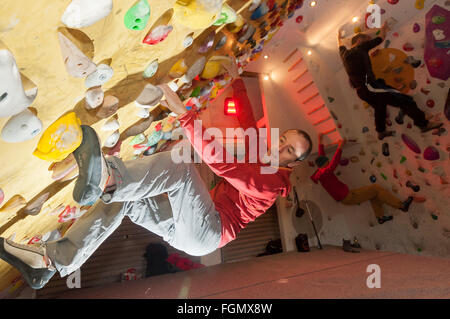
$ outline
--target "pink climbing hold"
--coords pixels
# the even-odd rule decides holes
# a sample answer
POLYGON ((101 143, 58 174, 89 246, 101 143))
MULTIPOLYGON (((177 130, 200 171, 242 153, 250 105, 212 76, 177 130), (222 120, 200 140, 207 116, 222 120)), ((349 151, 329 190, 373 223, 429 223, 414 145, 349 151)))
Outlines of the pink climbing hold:
POLYGON ((420 25, 417 23, 415 23, 413 27, 413 31, 414 33, 418 33, 421 29, 420 25))
POLYGON ((424 150, 424 154, 423 155, 424 159, 431 161, 437 160, 441 157, 440 156, 439 152, 435 147, 432 146, 428 147, 424 150))
POLYGON ((395 37, 399 37, 399 33, 398 32, 394 32, 393 35, 395 37))
POLYGON ((171 32, 172 32, 173 28, 172 26, 162 25, 157 27, 153 30, 153 31, 144 38, 143 43, 151 45, 154 45, 159 43, 165 40, 171 32))
POLYGON ((418 154, 422 153, 421 152, 421 150, 415 141, 408 137, 407 135, 403 134, 401 135, 402 139, 405 145, 414 152, 418 154))

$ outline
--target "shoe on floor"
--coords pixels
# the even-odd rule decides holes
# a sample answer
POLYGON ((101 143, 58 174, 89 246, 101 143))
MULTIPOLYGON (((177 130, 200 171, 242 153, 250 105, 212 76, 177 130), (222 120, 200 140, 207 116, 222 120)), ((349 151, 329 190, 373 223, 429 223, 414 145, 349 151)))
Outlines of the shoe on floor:
POLYGON ((402 207, 399 209, 405 212, 408 212, 410 204, 412 203, 413 199, 413 197, 411 196, 409 197, 408 198, 408 199, 403 202, 402 203, 402 207))
POLYGON ((40 289, 44 287, 57 271, 51 264, 51 262, 47 255, 44 247, 36 247, 28 245, 20 245, 4 238, 0 237, 0 258, 14 267, 19 270, 29 285, 33 289, 40 289))
POLYGON ((382 218, 378 218, 378 223, 380 224, 384 224, 385 222, 393 220, 393 216, 383 216, 382 218))
POLYGON ((443 123, 441 122, 433 122, 429 121, 426 127, 421 127, 421 129, 422 133, 429 132, 427 131, 433 130, 439 128, 443 126, 443 123))
POLYGON ((79 173, 73 192, 73 199, 82 206, 92 206, 99 200, 109 180, 110 175, 107 163, 102 153, 99 139, 94 129, 86 125, 82 125, 83 139, 81 144, 73 153, 78 165, 79 173))

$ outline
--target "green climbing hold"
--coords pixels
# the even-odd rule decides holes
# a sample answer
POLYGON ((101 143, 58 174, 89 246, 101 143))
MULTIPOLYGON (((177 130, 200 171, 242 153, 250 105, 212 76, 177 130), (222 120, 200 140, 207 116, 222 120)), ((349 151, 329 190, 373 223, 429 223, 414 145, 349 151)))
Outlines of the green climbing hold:
POLYGON ((147 146, 151 147, 157 144, 161 140, 163 135, 163 131, 161 130, 157 131, 155 131, 148 139, 148 141, 147 146))
POLYGON ((191 94, 190 97, 199 97, 202 89, 202 87, 198 86, 200 87, 196 87, 191 94))
POLYGON ((380 174, 384 180, 387 180, 387 177, 382 173, 380 173, 380 174))
POLYGON ((402 156, 401 161, 400 159, 400 163, 403 163, 407 160, 405 156, 402 156))
POLYGON ((332 103, 336 100, 332 97, 328 97, 329 102, 332 103))
POLYGON ((431 218, 432 216, 433 220, 437 220, 438 218, 438 216, 434 214, 431 214, 431 218))
POLYGON ((145 141, 146 137, 143 133, 142 133, 138 135, 133 138, 129 143, 131 146, 143 143, 145 141))
POLYGON ((419 167, 418 170, 423 173, 425 173, 426 170, 422 167, 419 167))
POLYGON ((377 35, 379 35, 381 31, 379 29, 376 34, 377 35))
POLYGON ((417 251, 420 252, 423 250, 421 248, 417 248, 417 251))
POLYGON ((148 22, 150 18, 150 6, 147 0, 141 0, 128 10, 128 11, 125 15, 124 21, 125 25, 128 29, 137 31, 142 30, 146 27, 148 22))
POLYGON ((446 20, 447 19, 443 16, 435 16, 432 18, 432 22, 435 24, 441 24, 445 22, 446 20))

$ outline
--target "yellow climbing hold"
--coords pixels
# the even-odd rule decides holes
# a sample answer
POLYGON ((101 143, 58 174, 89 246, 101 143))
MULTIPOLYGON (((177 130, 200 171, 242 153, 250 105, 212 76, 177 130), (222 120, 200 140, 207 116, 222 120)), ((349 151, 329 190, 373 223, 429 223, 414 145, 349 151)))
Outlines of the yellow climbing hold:
POLYGON ((180 24, 191 29, 196 30, 201 29, 205 29, 212 25, 217 19, 220 15, 222 10, 222 0, 198 0, 186 1, 177 1, 173 7, 174 11, 173 18, 180 24))
POLYGON ((77 148, 78 148, 82 141, 81 121, 73 111, 60 118, 48 127, 42 136, 33 155, 41 159, 45 160, 58 162, 63 160, 77 148))
POLYGON ((361 33, 361 28, 359 27, 355 27, 354 30, 355 35, 356 34, 361 33))
POLYGON ((417 0, 415 4, 416 9, 421 10, 425 7, 424 6, 425 0, 417 0))
POLYGON ((217 57, 213 57, 207 62, 203 71, 201 74, 201 78, 206 79, 212 79, 218 76, 219 75, 224 73, 224 71, 222 67, 222 62, 227 61, 225 62, 229 62, 229 59, 225 57, 221 57, 215 56, 217 57))
POLYGON ((0 208, 0 212, 8 212, 17 211, 26 206, 27 203, 25 199, 20 195, 15 195, 10 199, 0 208))
POLYGON ((181 77, 187 72, 188 68, 186 64, 184 59, 180 59, 173 65, 169 72, 169 76, 173 78, 179 78, 181 77))

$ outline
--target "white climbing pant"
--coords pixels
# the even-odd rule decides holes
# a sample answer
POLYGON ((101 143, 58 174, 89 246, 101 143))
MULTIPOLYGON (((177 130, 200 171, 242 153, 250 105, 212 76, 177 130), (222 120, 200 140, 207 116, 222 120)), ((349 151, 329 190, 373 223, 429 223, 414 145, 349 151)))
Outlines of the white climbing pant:
POLYGON ((161 152, 145 158, 131 161, 123 162, 118 157, 110 157, 106 160, 111 167, 118 186, 108 203, 103 196, 103 201, 98 201, 93 208, 74 223, 63 238, 46 244, 48 255, 62 277, 66 276, 79 269, 84 263, 95 251, 114 231, 120 225, 123 218, 127 216, 135 223, 162 237, 165 241, 175 248, 193 256, 201 256, 212 252, 218 248, 221 237, 221 224, 220 215, 216 210, 207 188, 193 164, 176 164, 172 160, 169 152, 161 152))

